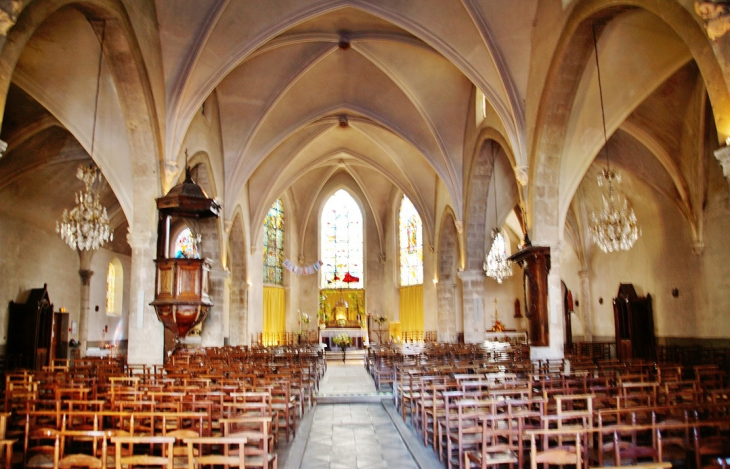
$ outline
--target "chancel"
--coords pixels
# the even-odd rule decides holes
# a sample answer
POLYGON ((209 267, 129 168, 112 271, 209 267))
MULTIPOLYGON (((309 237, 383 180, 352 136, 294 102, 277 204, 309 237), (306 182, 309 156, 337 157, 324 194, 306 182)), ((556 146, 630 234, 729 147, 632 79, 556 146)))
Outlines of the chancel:
POLYGON ((728 465, 727 408, 730 336, 730 0, 524 0, 517 1, 247 0, 8 0, 0 2, 0 309, 0 361, 5 367, 5 408, 0 428, 0 458, 29 467, 75 465, 67 454, 114 460, 143 447, 181 466, 217 450, 239 448, 260 466, 400 467, 565 464, 584 467, 674 463, 696 467, 728 465), (565 438, 572 446, 560 459, 550 450, 565 438), (52 420, 79 428, 41 429, 52 420), (89 428, 118 433, 63 434, 89 428), (58 446, 57 455, 32 449, 58 446), (292 444, 300 438, 318 445, 292 444))

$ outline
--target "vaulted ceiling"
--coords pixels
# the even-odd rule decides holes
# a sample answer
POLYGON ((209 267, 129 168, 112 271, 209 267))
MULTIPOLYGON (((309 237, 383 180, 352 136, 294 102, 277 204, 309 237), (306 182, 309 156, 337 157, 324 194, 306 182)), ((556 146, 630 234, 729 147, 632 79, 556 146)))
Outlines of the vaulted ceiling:
MULTIPOLYGON (((212 162, 211 176, 229 220, 238 205, 245 202, 251 225, 259 223, 275 198, 288 191, 299 206, 300 225, 310 222, 311 209, 329 180, 346 180, 359 187, 377 219, 386 215, 393 192, 408 194, 432 234, 438 222, 437 192, 443 190, 459 220, 463 212, 466 178, 474 149, 465 144, 481 126, 492 126, 503 138, 512 166, 528 166, 528 145, 539 101, 533 94, 543 86, 538 72, 547 68, 551 58, 532 54, 537 45, 558 40, 559 27, 547 37, 534 36, 541 9, 539 1, 499 2, 488 0, 397 2, 390 0, 283 0, 277 3, 224 0, 162 0, 125 4, 146 69, 167 175, 160 175, 162 189, 168 188, 180 178, 191 129, 205 104, 214 104, 219 160, 212 162), (487 116, 480 124, 477 100, 482 94, 488 99, 487 116)), ((78 162, 88 161, 100 30, 88 22, 98 19, 83 7, 69 6, 51 15, 39 28, 22 53, 13 76, 0 137, 11 145, 0 161, 0 201, 8 215, 34 218, 34 223, 51 228, 78 188, 73 173, 78 162), (42 180, 52 184, 49 190, 38 189, 42 180)), ((642 10, 631 9, 616 15, 600 36, 611 150, 617 163, 662 196, 671 197, 694 230, 700 221, 703 186, 690 176, 697 171, 688 141, 704 138, 707 101, 700 73, 685 44, 661 19, 642 10)), ((129 114, 120 101, 126 78, 112 74, 109 64, 121 58, 105 52, 100 94, 99 135, 95 157, 110 183, 103 198, 116 216, 115 226, 124 228, 132 206, 134 165, 129 143, 129 114)), ((562 208, 568 212, 575 193, 595 201, 600 196, 591 181, 597 170, 593 159, 603 145, 592 56, 581 60, 560 174, 562 208)), ((506 179, 504 204, 514 204, 518 195, 515 179, 503 170, 506 179)))

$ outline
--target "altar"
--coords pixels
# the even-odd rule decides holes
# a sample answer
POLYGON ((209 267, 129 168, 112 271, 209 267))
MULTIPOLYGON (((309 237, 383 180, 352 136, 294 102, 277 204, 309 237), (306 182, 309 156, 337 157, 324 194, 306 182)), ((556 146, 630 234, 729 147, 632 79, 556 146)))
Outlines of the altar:
POLYGON ((352 340, 352 346, 350 347, 361 349, 367 338, 367 330, 359 328, 341 328, 327 328, 320 331, 321 335, 322 343, 327 344, 328 348, 327 351, 336 351, 340 349, 332 344, 331 339, 336 336, 342 334, 347 334, 352 340))

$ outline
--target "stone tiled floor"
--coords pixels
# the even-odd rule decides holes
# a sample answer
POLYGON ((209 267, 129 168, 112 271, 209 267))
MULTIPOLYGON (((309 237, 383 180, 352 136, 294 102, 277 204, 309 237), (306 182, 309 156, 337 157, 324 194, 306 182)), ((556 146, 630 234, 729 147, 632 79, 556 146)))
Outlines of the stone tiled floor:
POLYGON ((417 466, 395 427, 381 404, 329 404, 316 406, 311 429, 300 469, 338 468, 392 468, 415 469, 417 466))
POLYGON ((319 395, 344 394, 376 393, 374 382, 364 367, 363 362, 348 362, 344 364, 340 361, 335 361, 329 360, 327 371, 324 377, 320 382, 319 395))
MULTIPOLYGON (((409 433, 407 437, 408 446, 401 435, 404 430, 396 426, 385 406, 392 406, 392 399, 374 403, 367 399, 372 395, 377 395, 373 381, 365 369, 362 360, 349 360, 345 363, 333 360, 328 360, 328 370, 320 384, 319 396, 339 396, 350 403, 318 403, 311 412, 302 422, 301 430, 291 444, 281 448, 279 466, 285 469, 305 469, 334 468, 361 469, 380 468, 417 469, 419 465, 409 450, 414 446, 409 433)), ((421 462, 422 456, 417 451, 417 456, 421 462)), ((397 411, 390 412, 398 417, 397 411)))

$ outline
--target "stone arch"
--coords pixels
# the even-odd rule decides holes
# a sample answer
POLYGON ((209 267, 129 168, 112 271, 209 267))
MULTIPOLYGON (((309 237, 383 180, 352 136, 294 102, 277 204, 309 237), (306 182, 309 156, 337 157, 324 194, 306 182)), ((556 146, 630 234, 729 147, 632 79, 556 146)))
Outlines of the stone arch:
MULTIPOLYGON (((146 67, 131 22, 121 1, 117 0, 50 0, 28 3, 19 15, 16 23, 9 32, 0 52, 0 105, 4 110, 10 83, 15 67, 27 43, 41 24, 62 7, 74 5, 89 19, 106 20, 105 55, 110 66, 125 119, 132 163, 135 190, 132 195, 132 208, 148 207, 153 199, 160 194, 161 183, 158 176, 162 169, 162 144, 156 109, 146 67)), ((134 214, 128 214, 129 226, 142 231, 153 231, 155 224, 154 212, 150 210, 134 210, 134 214)))
POLYGON ((724 116, 730 115, 730 95, 721 69, 707 37, 690 13, 678 2, 668 2, 660 0, 589 0, 578 4, 570 14, 556 47, 544 85, 544 90, 537 113, 530 168, 530 180, 534 181, 531 188, 528 221, 534 241, 538 244, 548 245, 557 242, 559 235, 559 206, 558 183, 561 160, 572 103, 581 77, 581 72, 592 50, 592 24, 597 21, 604 22, 630 8, 641 8, 658 17, 668 25, 686 45, 699 68, 712 103, 719 140, 724 140, 730 133, 730 119, 724 116))
POLYGON ((467 192, 465 218, 465 270, 470 271, 481 270, 485 254, 484 250, 486 231, 486 207, 488 195, 489 182, 491 177, 496 154, 501 146, 493 140, 489 139, 483 142, 472 162, 467 185, 467 192))
POLYGON ((457 279, 456 275, 460 254, 458 234, 456 228, 456 220, 453 212, 448 206, 442 217, 438 250, 438 282, 436 286, 438 310, 438 340, 444 342, 456 342, 457 336, 457 320, 456 316, 457 304, 457 279))
POLYGON ((229 301, 229 345, 244 345, 248 343, 248 291, 245 240, 242 215, 238 211, 233 220, 228 240, 228 251, 230 278, 229 301))

